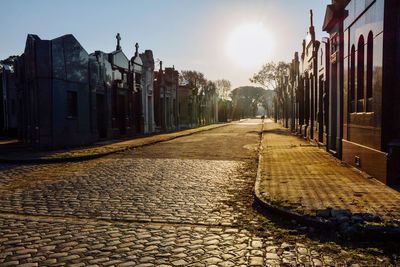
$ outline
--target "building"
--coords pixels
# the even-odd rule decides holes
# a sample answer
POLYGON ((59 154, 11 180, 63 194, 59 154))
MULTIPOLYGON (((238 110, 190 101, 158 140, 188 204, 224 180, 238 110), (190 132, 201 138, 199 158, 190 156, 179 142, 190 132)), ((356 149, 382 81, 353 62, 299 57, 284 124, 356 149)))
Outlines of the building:
POLYGON ((303 74, 304 90, 305 124, 302 128, 302 133, 307 139, 315 141, 320 142, 318 131, 318 118, 317 114, 318 110, 318 104, 320 97, 318 89, 318 53, 320 42, 316 40, 315 33, 315 29, 313 23, 313 15, 311 10, 310 12, 310 26, 305 40, 303 43, 303 51, 302 55, 303 65, 303 74))
POLYGON ((138 50, 139 46, 137 42, 135 45, 135 53, 131 60, 131 61, 133 92, 133 113, 134 117, 135 133, 140 134, 148 134, 155 131, 154 110, 153 84, 154 82, 154 60, 152 50, 147 50, 143 53, 139 54, 138 50))
POLYGON ((140 111, 137 110, 137 104, 135 100, 132 68, 131 62, 122 50, 120 44, 121 36, 117 34, 117 41, 116 50, 108 54, 108 60, 111 66, 111 88, 109 88, 111 97, 111 138, 117 138, 127 136, 131 136, 140 131, 140 111))
POLYGON ((174 131, 180 128, 187 128, 218 121, 218 100, 215 86, 204 88, 207 92, 193 96, 193 90, 186 87, 179 87, 179 73, 174 67, 163 70, 161 61, 159 71, 154 72, 154 59, 151 49, 139 54, 139 46, 136 42, 134 55, 129 59, 120 46, 121 36, 116 34, 116 49, 109 53, 97 50, 89 55, 73 35, 69 34, 50 40, 42 40, 38 35, 28 34, 24 52, 21 56, 10 57, 7 62, 15 59, 15 64, 11 66, 6 65, 0 70, 2 100, 0 104, 0 134, 18 132, 18 138, 24 143, 39 149, 59 149, 87 145, 101 140, 125 138, 162 131, 174 131))
POLYGON ((0 135, 9 136, 16 136, 17 132, 18 123, 18 100, 16 86, 15 73, 12 65, 4 65, 0 67, 0 94, 1 98, 0 105, 0 135))
POLYGON ((317 102, 317 131, 318 135, 316 140, 320 146, 324 146, 329 152, 328 144, 329 120, 329 92, 330 74, 329 70, 330 66, 330 44, 329 39, 325 37, 320 43, 318 54, 318 71, 317 102))
POLYGON ((27 38, 24 54, 18 58, 17 63, 18 94, 20 99, 19 136, 22 141, 42 149, 51 149, 85 145, 103 139, 127 137, 154 131, 153 100, 152 96, 154 75, 154 62, 151 50, 139 55, 137 44, 134 56, 130 61, 122 50, 120 44, 120 34, 116 35, 117 41, 116 50, 110 53, 96 51, 89 55, 74 37, 70 34, 51 40, 41 40, 38 36, 29 34, 27 38))
POLYGON ((365 171, 385 183, 391 184, 400 182, 400 115, 400 93, 398 89, 400 82, 400 2, 396 0, 383 0, 379 1, 363 0, 351 0, 345 7, 346 18, 343 23, 344 37, 344 54, 342 59, 344 64, 343 131, 342 147, 343 145, 342 159, 347 162, 365 171))
POLYGON ((92 103, 91 108, 91 122, 92 130, 96 140, 113 138, 113 133, 112 129, 112 120, 113 116, 112 111, 113 110, 112 105, 112 94, 111 90, 113 82, 112 78, 113 76, 113 72, 111 64, 108 59, 109 55, 106 53, 100 51, 96 51, 89 56, 89 71, 90 73, 89 84, 92 97, 91 99, 92 103))
POLYGON ((347 15, 345 7, 349 2, 349 0, 334 0, 331 5, 327 5, 322 29, 329 34, 329 40, 327 46, 329 51, 326 55, 327 67, 326 75, 330 77, 327 80, 328 95, 327 99, 328 105, 328 123, 327 150, 335 156, 341 159, 342 155, 343 119, 343 105, 344 71, 344 61, 342 60, 344 57, 345 46, 344 24, 344 20, 347 15))
POLYGON ((27 38, 24 53, 17 61, 17 71, 18 87, 21 104, 19 123, 19 136, 21 140, 36 147, 46 149, 89 144, 95 140, 91 127, 90 119, 91 113, 89 83, 89 73, 88 69, 89 55, 72 35, 65 35, 52 40, 42 40, 37 35, 29 34, 27 38))
POLYGON ((302 50, 297 75, 296 54, 290 66, 289 83, 283 82, 289 93, 289 105, 280 101, 278 105, 283 105, 278 113, 283 117, 284 124, 311 141, 315 142, 340 159, 360 169, 387 184, 400 184, 400 178, 400 100, 400 40, 400 2, 395 0, 372 1, 368 0, 334 0, 327 6, 322 29, 329 34, 329 38, 324 38, 320 41, 316 40, 311 12, 310 25, 306 40, 303 40, 302 50), (296 99, 291 100, 291 91, 296 99), (295 120, 294 127, 290 121, 295 120))
POLYGON ((154 90, 154 113, 156 126, 159 131, 173 131, 178 129, 179 122, 178 121, 178 99, 179 77, 179 73, 174 67, 162 69, 162 62, 160 62, 160 69, 155 73, 154 90))
MULTIPOLYGON (((153 54, 151 50, 145 50, 145 52, 140 54, 140 58, 142 62, 141 79, 141 84, 142 86, 138 88, 141 92, 142 102, 142 111, 144 124, 143 127, 143 133, 148 134, 154 132, 156 127, 155 123, 154 114, 154 61, 153 54)), ((138 81, 140 79, 135 78, 135 81, 138 81)))

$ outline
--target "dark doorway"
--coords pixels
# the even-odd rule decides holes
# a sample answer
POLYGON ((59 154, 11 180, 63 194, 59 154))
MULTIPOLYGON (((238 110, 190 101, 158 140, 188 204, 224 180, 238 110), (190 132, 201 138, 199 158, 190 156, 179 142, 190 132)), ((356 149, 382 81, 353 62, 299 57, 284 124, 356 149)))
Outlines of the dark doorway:
POLYGON ((119 94, 118 97, 118 119, 117 117, 120 133, 121 135, 125 135, 126 133, 126 107, 125 96, 119 94))
POLYGON ((166 100, 165 117, 166 115, 166 129, 169 130, 171 126, 171 116, 172 116, 170 100, 168 96, 166 99, 166 100))
POLYGON ((97 128, 99 136, 99 138, 106 138, 107 136, 106 118, 105 109, 105 98, 103 94, 97 94, 96 97, 96 101, 97 121, 97 128))
POLYGON ((142 95, 142 91, 139 91, 134 94, 134 112, 133 117, 134 121, 133 121, 135 129, 135 133, 138 134, 142 134, 144 131, 144 117, 143 110, 142 95))

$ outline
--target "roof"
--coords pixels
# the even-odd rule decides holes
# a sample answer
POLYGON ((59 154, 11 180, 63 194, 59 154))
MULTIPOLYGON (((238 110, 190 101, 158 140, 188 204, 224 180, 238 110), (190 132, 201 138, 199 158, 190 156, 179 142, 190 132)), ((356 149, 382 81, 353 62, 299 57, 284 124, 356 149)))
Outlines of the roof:
POLYGON ((351 0, 333 0, 333 3, 327 6, 326 10, 322 29, 325 31, 330 31, 334 25, 341 21, 342 20, 347 16, 345 8, 347 5, 351 0))

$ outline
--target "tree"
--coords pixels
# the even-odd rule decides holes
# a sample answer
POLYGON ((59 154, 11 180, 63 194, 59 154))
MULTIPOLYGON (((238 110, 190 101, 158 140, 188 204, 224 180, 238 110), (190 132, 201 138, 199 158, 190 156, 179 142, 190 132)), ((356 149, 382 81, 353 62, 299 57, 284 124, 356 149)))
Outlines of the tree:
POLYGON ((3 65, 13 65, 18 57, 17 55, 11 55, 13 56, 9 56, 8 58, 1 60, 0 61, 0 67, 1 69, 3 65))
POLYGON ((215 85, 212 83, 207 81, 203 73, 197 71, 190 70, 181 71, 180 79, 180 83, 186 83, 192 91, 194 109, 195 119, 198 123, 200 125, 207 123, 207 116, 206 112, 208 103, 208 97, 210 93, 215 92, 215 85))
POLYGON ((265 114, 268 117, 272 116, 273 114, 272 110, 274 105, 273 102, 276 95, 276 94, 274 90, 265 90, 265 93, 261 100, 260 106, 261 105, 265 110, 265 114))
POLYGON ((204 89, 203 94, 204 92, 203 101, 203 108, 205 109, 203 113, 204 117, 206 123, 210 123, 215 122, 214 120, 216 111, 217 87, 215 83, 216 82, 208 81, 207 81, 207 83, 204 89))
POLYGON ((220 80, 216 80, 215 83, 217 88, 217 92, 219 97, 224 100, 226 100, 229 98, 229 94, 231 90, 231 83, 229 80, 221 79, 220 80))
POLYGON ((201 95, 206 86, 207 82, 207 80, 204 75, 203 73, 197 71, 191 70, 183 70, 185 71, 181 71, 180 79, 180 83, 186 83, 192 88, 194 96, 195 95, 201 95))
MULTIPOLYGON (((288 97, 285 85, 286 78, 289 74, 290 64, 283 62, 278 62, 277 64, 273 62, 268 63, 264 64, 259 72, 254 74, 252 78, 250 78, 250 82, 258 84, 264 87, 265 89, 274 90, 276 94, 275 93, 274 108, 275 118, 277 118, 277 113, 285 107, 285 102, 287 101, 288 97)), ((272 106, 266 105, 267 112, 272 106)))
POLYGON ((205 86, 203 92, 204 90, 204 95, 209 96, 211 96, 217 93, 217 87, 215 82, 211 81, 207 81, 206 85, 205 86))
POLYGON ((264 64, 259 72, 254 74, 252 78, 248 79, 253 83, 258 84, 265 88, 266 89, 270 90, 274 90, 278 89, 281 83, 284 76, 288 75, 289 68, 289 64, 284 62, 278 62, 277 64, 273 62, 269 62, 269 63, 264 64))
POLYGON ((247 117, 253 117, 257 114, 258 106, 262 103, 265 98, 266 90, 260 87, 246 86, 236 88, 229 94, 232 99, 233 103, 233 118, 236 119, 247 117))

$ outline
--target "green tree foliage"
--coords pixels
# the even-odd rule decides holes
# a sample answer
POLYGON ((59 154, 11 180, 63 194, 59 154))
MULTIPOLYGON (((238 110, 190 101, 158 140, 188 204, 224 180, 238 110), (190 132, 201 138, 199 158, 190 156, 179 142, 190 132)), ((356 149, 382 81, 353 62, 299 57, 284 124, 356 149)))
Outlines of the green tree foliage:
POLYGON ((250 82, 261 85, 263 88, 271 90, 276 90, 280 85, 284 76, 288 75, 289 68, 289 64, 284 62, 279 62, 277 63, 271 62, 264 64, 259 72, 255 73, 251 79, 250 77, 250 82))
MULTIPOLYGON (((185 84, 192 89, 192 101, 194 109, 193 112, 195 119, 198 123, 200 125, 207 123, 212 123, 215 116, 217 112, 218 106, 218 98, 220 89, 217 82, 207 80, 204 74, 200 72, 193 70, 186 70, 182 71, 181 70, 180 81, 181 84, 185 84)), ((225 86, 230 86, 230 82, 226 80, 223 80, 225 86)), ((227 113, 226 109, 224 113, 227 113)))
POLYGON ((246 86, 236 88, 229 94, 232 99, 233 109, 233 113, 232 115, 234 119, 236 119, 248 117, 252 117, 256 116, 259 105, 264 105, 265 101, 269 101, 269 95, 268 91, 260 87, 246 86))
POLYGON ((265 109, 267 117, 272 116, 273 112, 273 104, 274 98, 276 95, 275 91, 273 90, 266 90, 264 96, 262 97, 260 105, 265 109))
MULTIPOLYGON (((264 64, 259 72, 255 73, 251 79, 250 77, 250 82, 261 85, 263 88, 275 91, 275 99, 273 102, 281 106, 282 106, 284 101, 287 97, 287 94, 285 86, 285 79, 289 74, 290 66, 288 63, 282 62, 274 63, 273 61, 268 63, 264 64)), ((264 106, 268 112, 277 107, 273 107, 272 100, 270 103, 266 102, 264 106)))
POLYGON ((215 82, 211 81, 207 81, 207 82, 204 88, 204 95, 208 96, 212 96, 216 94, 217 92, 217 87, 215 82))
POLYGON ((202 95, 205 88, 207 84, 207 80, 204 75, 203 73, 197 71, 191 70, 183 70, 185 71, 181 71, 180 80, 181 83, 187 83, 190 88, 192 88, 194 96, 195 95, 202 95))

